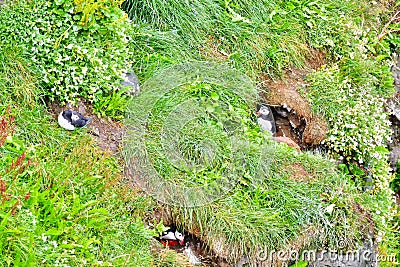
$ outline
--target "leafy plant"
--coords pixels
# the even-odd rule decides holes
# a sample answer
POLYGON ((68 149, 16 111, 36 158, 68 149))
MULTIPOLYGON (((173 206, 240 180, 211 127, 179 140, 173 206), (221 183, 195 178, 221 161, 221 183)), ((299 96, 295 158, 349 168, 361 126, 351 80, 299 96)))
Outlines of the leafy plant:
POLYGON ((309 99, 315 112, 324 115, 330 126, 329 136, 324 142, 333 157, 344 160, 348 166, 344 169, 354 179, 371 177, 374 189, 364 194, 371 194, 371 200, 367 197, 361 201, 365 205, 370 206, 375 224, 377 239, 383 254, 387 255, 394 251, 398 245, 395 236, 397 226, 393 221, 397 215, 392 191, 389 185, 392 177, 387 159, 388 152, 386 145, 390 142, 391 134, 389 115, 383 108, 387 98, 392 97, 394 92, 393 75, 390 70, 390 63, 391 54, 388 43, 384 40, 379 40, 378 35, 379 28, 368 28, 351 24, 352 32, 348 32, 348 41, 347 46, 340 45, 340 49, 335 49, 335 54, 340 60, 309 75, 309 87, 305 93, 309 99))
MULTIPOLYGON (((7 145, 3 147, 0 160, 4 163, 7 157, 13 157, 11 164, 2 165, 1 169, 6 170, 1 180, 2 203, 0 207, 1 221, 1 237, 3 241, 0 245, 1 256, 0 261, 10 264, 26 264, 31 265, 42 264, 57 265, 86 264, 92 265, 101 264, 119 265, 125 262, 138 266, 149 266, 152 260, 149 248, 149 242, 153 234, 139 217, 132 219, 123 202, 111 188, 107 188, 107 179, 111 179, 118 172, 118 166, 113 160, 93 151, 89 146, 82 148, 71 143, 64 146, 57 151, 48 151, 49 156, 52 160, 50 164, 44 159, 34 158, 35 165, 31 166, 30 161, 25 160, 25 151, 15 157, 7 145), (41 174, 40 169, 46 169, 46 174, 41 174), (103 171, 101 166, 107 166, 103 171), (131 255, 133 249, 135 254, 131 255)), ((25 150, 22 145, 19 150, 25 150)))
MULTIPOLYGON (((381 77, 386 78, 385 74, 374 73, 372 69, 361 69, 366 64, 359 61, 343 61, 341 68, 337 65, 323 69, 309 76, 311 83, 311 88, 307 91, 307 96, 311 101, 316 112, 324 115, 328 120, 330 126, 329 137, 322 142, 330 149, 330 153, 349 162, 357 162, 373 168, 373 160, 385 160, 385 156, 388 152, 384 148, 391 137, 390 123, 387 112, 385 113, 383 105, 385 101, 384 97, 389 95, 393 90, 393 86, 387 87, 381 77), (367 75, 371 75, 372 80, 377 82, 367 83, 365 80, 367 75)), ((379 175, 374 175, 378 180, 383 178, 379 175)))
POLYGON ((131 97, 125 93, 124 90, 113 91, 110 95, 101 96, 98 101, 93 104, 94 111, 100 115, 106 117, 114 118, 120 120, 124 118, 126 108, 131 97))
POLYGON ((308 262, 306 261, 298 261, 298 262, 290 266, 291 267, 306 267, 308 266, 308 262))
MULTIPOLYGON (((112 112, 122 100, 114 90, 119 84, 120 75, 134 58, 140 77, 146 80, 161 68, 187 60, 209 59, 228 62, 254 77, 277 74, 291 66, 302 67, 314 47, 328 52, 327 58, 340 61, 327 67, 310 79, 310 98, 315 109, 332 118, 331 125, 340 139, 342 130, 358 139, 343 138, 346 145, 342 152, 357 162, 361 158, 381 184, 373 195, 357 192, 344 175, 336 172, 332 163, 321 157, 306 153, 299 153, 278 144, 276 157, 262 159, 273 161, 264 175, 252 176, 259 161, 252 160, 237 185, 222 198, 206 206, 194 208, 168 207, 177 224, 206 240, 210 248, 235 260, 246 254, 253 256, 260 247, 274 249, 292 245, 303 232, 311 232, 316 235, 300 239, 303 244, 318 247, 334 244, 345 235, 351 245, 357 243, 367 224, 363 218, 370 215, 376 224, 377 240, 394 244, 390 221, 393 215, 387 165, 384 159, 385 150, 377 143, 384 142, 387 125, 372 125, 362 116, 355 116, 362 136, 352 129, 352 115, 342 111, 349 109, 354 115, 358 108, 378 123, 386 123, 386 117, 375 116, 381 109, 374 97, 381 99, 391 95, 390 73, 382 57, 372 60, 370 55, 378 43, 367 40, 375 31, 360 30, 359 24, 363 23, 374 30, 377 22, 367 1, 298 0, 294 1, 146 1, 126 1, 134 24, 129 24, 115 1, 22 1, 0 8, 0 71, 1 103, 11 103, 15 109, 17 127, 4 152, 5 164, 0 165, 3 177, 0 189, 17 197, 0 207, 1 245, 0 261, 12 265, 101 265, 163 266, 163 253, 157 259, 150 254, 150 241, 154 231, 147 228, 142 218, 155 210, 155 203, 147 197, 138 195, 124 184, 118 182, 118 162, 101 153, 82 133, 66 133, 53 127, 43 104, 35 101, 41 93, 24 70, 18 53, 33 61, 30 69, 37 68, 38 78, 50 98, 71 101, 81 96, 98 104, 96 111, 118 116, 120 112, 112 112), (13 163, 24 162, 21 148, 31 151, 35 164, 20 174, 16 169, 4 174, 13 163), (375 141, 369 155, 363 151, 369 141, 375 141), (363 108, 362 104, 372 104, 371 110, 363 108), (354 208, 358 202, 365 214, 354 208), (338 122, 350 125, 349 129, 339 126, 338 122), (35 104, 33 109, 26 106, 29 101, 35 104), (370 139, 375 133, 377 141, 370 139)), ((204 88, 204 84, 194 84, 185 89, 204 101, 207 118, 192 123, 212 128, 205 137, 213 137, 221 133, 217 118, 238 120, 240 126, 253 126, 250 104, 245 107, 231 95, 221 93, 218 87, 204 88), (217 99, 225 103, 224 108, 234 107, 234 112, 223 113, 223 109, 215 103, 217 99)), ((163 124, 156 115, 166 115, 162 110, 173 110, 167 99, 161 99, 151 108, 150 129, 156 133, 163 124)), ((198 137, 192 132, 183 128, 187 135, 186 144, 187 158, 201 158, 201 154, 190 146, 198 137)), ((265 140, 256 128, 249 127, 241 132, 257 146, 265 140)), ((207 178, 196 176, 193 182, 201 185, 213 181, 213 168, 207 178)), ((159 141, 155 138, 147 142, 156 156, 159 141)), ((160 171, 168 172, 164 159, 155 157, 160 171)), ((167 254, 165 265, 175 265, 174 260, 167 254)), ((176 80, 175 76, 164 75, 162 82, 176 80)), ((227 151, 222 151, 219 162, 225 162, 227 151)), ((171 177, 175 182, 190 183, 176 177, 171 177)), ((242 92, 244 84, 232 82, 242 92)), ((226 136, 218 135, 222 145, 226 136)), ((341 148, 334 141, 332 147, 341 148)), ((170 93, 167 97, 180 97, 170 93)))
POLYGON ((354 199, 354 187, 348 185, 346 176, 336 173, 332 163, 321 157, 306 153, 300 153, 288 147, 277 145, 269 138, 267 133, 262 133, 256 123, 251 104, 256 97, 256 92, 250 80, 230 67, 209 63, 193 62, 179 65, 163 70, 143 84, 143 93, 130 103, 127 113, 127 124, 132 126, 125 140, 125 155, 126 169, 142 175, 133 177, 146 193, 167 204, 163 206, 179 226, 188 231, 197 233, 211 248, 228 257, 233 263, 246 253, 254 262, 261 247, 269 250, 284 248, 290 245, 300 232, 309 227, 325 229, 306 241, 313 246, 330 246, 335 248, 335 241, 345 234, 350 244, 355 244, 364 223, 355 212, 349 212, 349 207, 354 199), (324 211, 333 204, 338 207, 329 214, 324 211), (293 178, 301 168, 305 168, 298 180, 293 178))
POLYGON ((41 0, 39 1, 20 1, 16 4, 2 7, 0 14, 0 26, 1 30, 0 39, 2 44, 17 45, 25 56, 33 61, 39 74, 40 80, 46 90, 46 94, 52 99, 57 99, 66 102, 74 101, 79 97, 83 97, 97 103, 102 97, 108 97, 117 89, 123 73, 127 71, 127 66, 131 65, 131 51, 129 47, 129 40, 128 31, 131 27, 128 22, 127 17, 119 7, 120 2, 111 0, 95 1, 77 1, 67 0, 49 1, 41 0))

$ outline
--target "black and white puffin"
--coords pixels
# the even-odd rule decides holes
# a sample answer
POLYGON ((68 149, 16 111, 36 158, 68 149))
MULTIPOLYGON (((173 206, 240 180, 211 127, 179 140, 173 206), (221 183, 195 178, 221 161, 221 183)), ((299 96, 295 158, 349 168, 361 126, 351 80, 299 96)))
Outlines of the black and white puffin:
POLYGON ((257 118, 258 116, 257 121, 259 125, 262 130, 270 132, 273 135, 277 134, 276 133, 276 128, 275 121, 273 116, 272 111, 269 106, 261 106, 257 112, 256 111, 257 118))
POLYGON ((174 228, 169 228, 168 230, 164 231, 160 237, 158 237, 158 238, 162 244, 168 248, 179 245, 184 245, 184 234, 183 234, 179 232, 174 228))
POLYGON ((58 122, 61 127, 67 130, 73 130, 76 128, 81 128, 85 126, 93 120, 90 118, 86 118, 78 112, 70 110, 64 110, 59 114, 58 118, 58 122))

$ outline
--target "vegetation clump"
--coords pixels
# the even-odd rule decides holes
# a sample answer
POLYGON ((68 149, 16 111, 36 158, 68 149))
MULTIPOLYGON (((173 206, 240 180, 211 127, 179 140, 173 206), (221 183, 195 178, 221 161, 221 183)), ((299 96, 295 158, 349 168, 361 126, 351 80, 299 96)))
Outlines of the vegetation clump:
MULTIPOLYGON (((131 38, 128 33, 131 28, 127 16, 119 7, 122 1, 71 1, 67 0, 51 1, 42 0, 38 1, 22 1, 6 8, 2 8, 0 13, 1 25, 0 39, 2 44, 17 45, 26 57, 30 58, 38 74, 39 81, 45 90, 45 94, 52 100, 58 100, 64 102, 75 102, 79 96, 85 98, 92 102, 97 103, 97 113, 107 108, 108 101, 104 98, 111 96, 117 101, 121 99, 121 95, 116 93, 124 73, 130 70, 132 49, 130 49, 129 42, 131 38)), ((122 112, 116 114, 110 111, 103 114, 119 116, 122 112)), ((127 100, 118 103, 123 107, 127 100)))

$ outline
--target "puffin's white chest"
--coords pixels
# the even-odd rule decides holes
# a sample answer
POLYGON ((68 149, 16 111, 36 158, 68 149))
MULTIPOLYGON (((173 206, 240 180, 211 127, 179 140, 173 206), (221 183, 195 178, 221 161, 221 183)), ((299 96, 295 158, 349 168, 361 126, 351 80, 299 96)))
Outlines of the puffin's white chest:
POLYGON ((58 122, 60 126, 67 130, 71 130, 71 131, 75 129, 75 127, 67 120, 62 116, 62 112, 61 112, 58 117, 58 122))
POLYGON ((171 240, 177 240, 176 236, 175 236, 174 232, 168 232, 166 233, 162 236, 160 236, 160 239, 171 240))
POLYGON ((260 118, 257 119, 259 125, 262 130, 267 131, 272 133, 273 131, 273 127, 271 122, 267 120, 260 118))

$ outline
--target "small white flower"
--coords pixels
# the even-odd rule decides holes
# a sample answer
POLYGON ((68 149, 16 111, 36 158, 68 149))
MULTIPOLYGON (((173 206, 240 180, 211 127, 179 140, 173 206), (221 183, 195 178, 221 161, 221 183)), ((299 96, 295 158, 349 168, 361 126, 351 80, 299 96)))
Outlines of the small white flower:
POLYGON ((85 76, 88 70, 88 68, 86 67, 82 67, 82 72, 85 76))

